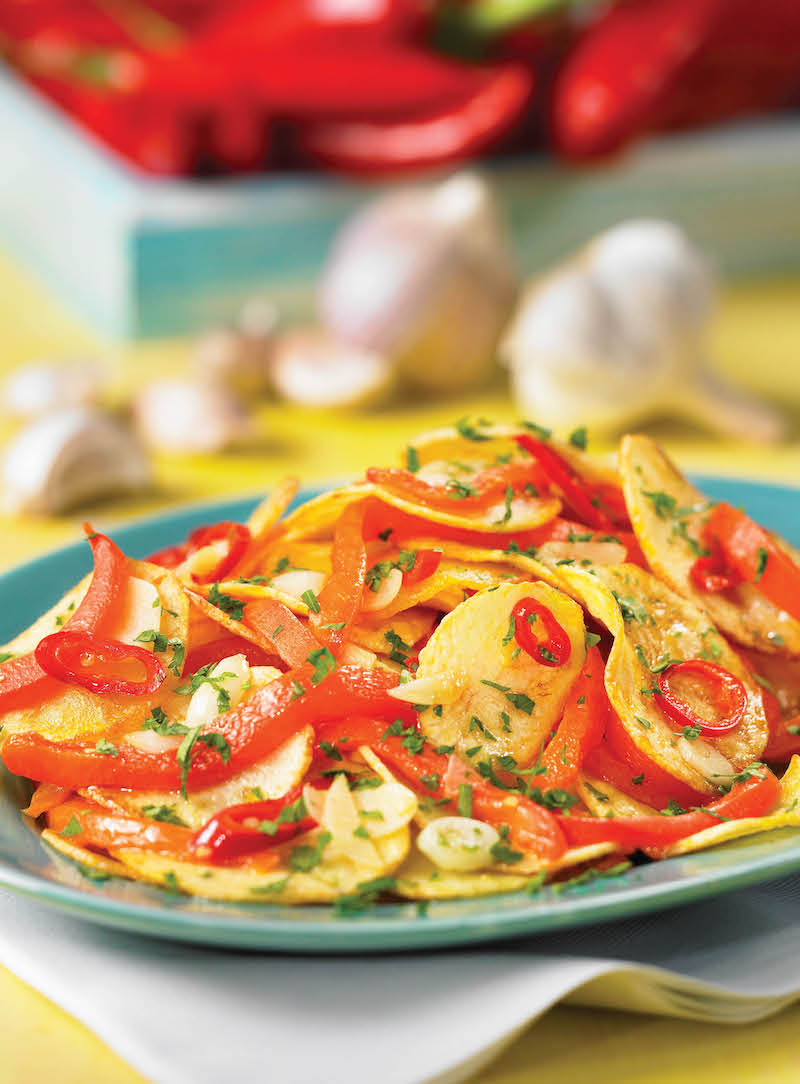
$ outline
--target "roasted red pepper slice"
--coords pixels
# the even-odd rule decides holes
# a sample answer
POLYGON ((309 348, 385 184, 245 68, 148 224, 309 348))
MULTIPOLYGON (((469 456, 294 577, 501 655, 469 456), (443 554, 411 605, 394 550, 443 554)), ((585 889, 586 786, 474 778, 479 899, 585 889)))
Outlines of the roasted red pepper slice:
POLYGON ((308 662, 310 653, 320 648, 320 642, 286 605, 275 599, 265 598, 247 604, 244 611, 244 622, 275 646, 276 652, 287 665, 294 668, 301 667, 308 662))
POLYGON ((695 561, 690 570, 690 577, 693 583, 699 590, 710 593, 720 592, 736 586, 742 582, 742 578, 736 570, 728 567, 722 548, 716 538, 706 533, 704 540, 710 552, 707 556, 701 556, 695 561))
POLYGON ((360 609, 367 570, 367 553, 363 538, 364 504, 358 503, 347 507, 340 517, 335 528, 331 557, 331 573, 321 590, 318 599, 319 611, 309 615, 309 622, 319 640, 337 654, 347 637, 350 628, 360 609))
POLYGON ((715 506, 704 529, 705 536, 716 540, 721 549, 726 567, 739 575, 743 581, 753 584, 765 597, 796 619, 800 621, 800 567, 777 544, 767 530, 760 526, 739 510, 723 503, 715 506))
POLYGON ((570 789, 574 785, 586 755, 602 741, 605 731, 609 708, 604 682, 605 663, 596 646, 589 649, 584 666, 570 691, 562 717, 542 757, 542 763, 548 788, 570 789))
POLYGON ((316 727, 318 741, 324 740, 344 754, 361 745, 368 745, 376 755, 398 773, 420 794, 434 800, 450 799, 453 809, 460 782, 472 785, 473 811, 476 817, 496 825, 508 825, 511 845, 549 859, 557 859, 565 850, 564 838, 555 819, 549 811, 525 797, 505 791, 481 778, 457 757, 435 752, 425 746, 417 752, 418 741, 408 741, 408 736, 414 739, 416 727, 412 724, 410 735, 399 736, 387 733, 385 725, 368 718, 351 718, 316 727))
POLYGON ((366 473, 367 480, 386 489, 412 502, 440 510, 472 513, 504 498, 509 485, 514 492, 524 491, 525 487, 531 485, 538 494, 546 491, 548 480, 536 464, 517 462, 487 468, 463 484, 455 480, 450 484, 432 485, 409 471, 395 468, 370 468, 366 473))
MULTIPOLYGON (((315 686, 309 666, 288 672, 257 691, 247 701, 214 720, 207 730, 223 735, 230 749, 229 761, 223 761, 219 753, 203 744, 192 760, 188 776, 190 786, 206 786, 229 778, 266 757, 305 725, 367 713, 379 719, 411 718, 413 711, 388 694, 398 683, 397 675, 388 671, 347 666, 340 667, 315 686)), ((118 741, 118 756, 105 756, 98 752, 93 742, 74 741, 66 742, 51 741, 34 732, 9 735, 2 749, 2 759, 10 771, 22 776, 75 789, 89 785, 177 790, 181 784, 181 772, 174 753, 145 753, 125 741, 118 741)))
POLYGON ((242 524, 229 521, 223 521, 214 525, 197 528, 190 533, 188 540, 190 554, 219 541, 227 542, 227 551, 214 567, 201 576, 192 575, 196 583, 211 583, 224 579, 238 563, 245 553, 251 539, 249 528, 242 524))
MULTIPOLYGON (((127 561, 120 549, 106 536, 92 531, 89 526, 85 525, 94 560, 94 572, 85 596, 64 626, 64 631, 95 632, 111 626, 117 617, 128 574, 127 561)), ((33 652, 8 661, 0 666, 0 714, 31 703, 41 702, 59 691, 59 684, 41 667, 33 652)))
POLYGON ((223 862, 253 854, 285 841, 316 826, 316 821, 296 806, 302 798, 303 786, 297 785, 280 798, 234 805, 218 811, 193 837, 192 846, 196 857, 204 861, 223 862), (287 809, 291 815, 286 817, 287 809))
POLYGON ((184 665, 184 672, 191 675, 204 666, 238 654, 244 655, 250 666, 278 666, 281 660, 277 653, 273 655, 251 641, 230 633, 200 645, 190 651, 184 665))
POLYGON ((133 847, 157 852, 186 860, 193 860, 191 846, 192 834, 189 829, 168 823, 146 819, 131 813, 108 809, 78 798, 72 798, 50 810, 47 817, 48 827, 57 834, 62 834, 65 828, 79 827, 79 831, 70 831, 69 841, 78 846, 89 846, 107 849, 133 847))
POLYGON ((409 569, 403 571, 403 584, 407 587, 423 581, 436 573, 442 560, 442 551, 433 549, 417 549, 413 566, 409 569))
POLYGON ((740 679, 722 667, 708 660, 693 659, 671 665, 655 678, 661 692, 655 696, 656 703, 671 720, 680 726, 699 727, 701 736, 714 737, 729 733, 741 725, 748 702, 746 689, 740 679), (725 713, 725 717, 717 722, 710 721, 697 714, 686 701, 675 692, 673 685, 676 678, 692 674, 701 679, 705 685, 710 686, 715 704, 720 711, 725 713))
POLYGON ((100 638, 90 633, 65 629, 42 639, 35 649, 36 661, 48 675, 68 684, 77 685, 104 696, 145 696, 153 693, 160 687, 166 675, 164 668, 157 656, 143 647, 100 638), (138 680, 120 676, 110 676, 106 670, 130 669, 131 662, 144 669, 144 677, 138 680))
POLYGON ((612 521, 599 506, 600 500, 599 496, 589 497, 588 487, 561 455, 545 442, 526 433, 515 436, 516 443, 538 461, 550 481, 561 493, 565 502, 582 523, 600 530, 613 530, 612 521))
POLYGON ((747 780, 736 783, 728 794, 694 811, 674 816, 649 816, 604 818, 573 815, 559 818, 559 823, 571 846, 584 846, 607 841, 616 843, 626 852, 644 848, 651 857, 660 857, 664 848, 699 831, 719 825, 723 820, 764 816, 772 810, 781 795, 780 783, 767 767, 757 767, 747 780))
POLYGON ((557 667, 565 664, 571 656, 571 643, 568 635, 549 609, 530 596, 517 601, 510 614, 514 624, 514 634, 517 644, 535 661, 544 666, 557 667), (543 641, 538 639, 534 633, 533 622, 541 620, 547 639, 543 641))

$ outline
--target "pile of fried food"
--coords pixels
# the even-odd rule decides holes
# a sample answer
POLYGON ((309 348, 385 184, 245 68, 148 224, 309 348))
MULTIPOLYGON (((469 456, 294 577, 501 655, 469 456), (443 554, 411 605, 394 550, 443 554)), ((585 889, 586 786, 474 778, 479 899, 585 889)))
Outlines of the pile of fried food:
POLYGON ((800 554, 740 510, 709 500, 685 480, 650 438, 629 435, 621 441, 616 469, 587 454, 584 429, 562 442, 531 422, 514 427, 464 420, 410 442, 401 467, 368 469, 363 481, 325 493, 285 514, 297 491, 294 480, 280 485, 244 524, 224 522, 194 530, 187 539, 142 561, 127 558, 107 536, 89 532, 95 571, 6 649, 0 672, 1 754, 7 769, 36 783, 26 815, 44 820, 43 838, 96 879, 116 874, 206 898, 291 904, 334 902, 347 914, 383 898, 441 899, 534 889, 546 880, 614 874, 634 859, 671 857, 774 828, 800 825, 800 600, 800 554))

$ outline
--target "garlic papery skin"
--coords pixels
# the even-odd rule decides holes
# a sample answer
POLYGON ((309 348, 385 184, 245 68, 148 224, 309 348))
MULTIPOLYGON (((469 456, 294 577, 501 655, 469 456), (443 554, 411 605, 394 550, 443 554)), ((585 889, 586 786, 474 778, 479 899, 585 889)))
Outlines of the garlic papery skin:
POLYGON ((446 871, 469 872, 489 867, 495 863, 492 853, 492 847, 499 842, 500 835, 492 826, 471 818, 453 816, 438 818, 423 828, 417 839, 417 847, 438 868, 446 871))
POLYGON ((316 595, 320 592, 327 578, 325 574, 318 571, 298 569, 280 573, 270 580, 269 586, 301 601, 303 594, 310 590, 316 595))
POLYGON ((134 400, 133 409, 137 430, 147 445, 162 452, 208 454, 223 450, 248 436, 252 430, 248 416, 239 401, 222 387, 179 379, 154 381, 144 387, 134 400))
POLYGON ((234 708, 241 701, 250 678, 250 668, 244 655, 238 654, 221 660, 210 672, 208 677, 220 679, 213 683, 203 682, 192 695, 187 710, 185 725, 190 728, 207 725, 224 711, 234 708), (218 693, 221 688, 229 695, 229 705, 220 710, 218 693))
POLYGON ((106 382, 103 369, 97 361, 76 359, 59 362, 41 361, 24 365, 12 373, 5 383, 2 395, 3 407, 9 415, 22 419, 33 419, 55 410, 71 406, 96 404, 104 393, 106 382))
POLYGON ((399 568, 392 568, 381 581, 377 591, 373 591, 366 587, 363 593, 362 610, 370 612, 380 610, 392 603, 397 596, 402 586, 403 574, 399 568))
POLYGON ((17 434, 6 448, 2 465, 3 496, 6 509, 11 512, 52 515, 64 512, 89 501, 142 489, 151 481, 149 465, 140 446, 132 434, 111 416, 88 407, 73 407, 46 415, 17 434))
POLYGON ((277 393, 290 402, 311 407, 343 407, 372 405, 386 398, 394 383, 394 376, 392 364, 380 353, 351 344, 323 329, 297 328, 285 332, 276 342, 272 363, 272 382, 277 393))
POLYGON ((492 370, 496 345, 516 295, 515 277, 504 233, 500 227, 489 187, 475 174, 459 174, 438 186, 401 189, 382 197, 351 219, 336 237, 318 289, 318 312, 324 325, 349 342, 388 357, 404 378, 420 388, 440 392, 455 391, 482 383, 492 370))

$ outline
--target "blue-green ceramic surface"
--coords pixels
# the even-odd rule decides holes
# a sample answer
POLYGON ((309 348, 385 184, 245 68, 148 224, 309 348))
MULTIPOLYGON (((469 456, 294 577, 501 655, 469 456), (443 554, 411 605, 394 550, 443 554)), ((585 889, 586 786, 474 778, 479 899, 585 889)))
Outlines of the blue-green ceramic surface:
MULTIPOLYGON (((355 919, 336 916, 331 908, 216 903, 169 894, 157 888, 114 878, 99 884, 86 879, 76 866, 41 843, 35 827, 19 813, 31 789, 24 781, 3 774, 0 795, 0 884, 86 919, 142 933, 210 945, 303 952, 361 952, 443 947, 553 930, 628 916, 695 900, 800 869, 800 831, 787 829, 746 839, 716 849, 638 867, 621 876, 570 887, 560 892, 546 888, 532 898, 523 892, 473 900, 431 903, 423 915, 415 904, 379 905, 355 919)), ((52 604, 89 569, 88 547, 79 542, 0 576, 0 643, 11 638, 52 604)), ((800 492, 787 487, 702 477, 698 482, 711 496, 744 506, 758 520, 800 545, 800 492)), ((189 529, 208 521, 246 518, 252 502, 239 501, 184 509, 111 532, 126 552, 137 558, 182 538, 189 529)))

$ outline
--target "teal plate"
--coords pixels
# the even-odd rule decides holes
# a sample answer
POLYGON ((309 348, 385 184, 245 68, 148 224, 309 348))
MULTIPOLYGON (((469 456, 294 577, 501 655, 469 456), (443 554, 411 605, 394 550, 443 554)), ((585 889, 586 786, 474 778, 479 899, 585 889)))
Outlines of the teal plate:
MULTIPOLYGON (((158 888, 115 878, 102 882, 88 880, 76 865, 42 844, 37 829, 18 812, 26 804, 30 785, 4 772, 0 794, 0 884, 89 921, 158 937, 230 947, 305 952, 354 953, 444 947, 539 933, 630 916, 693 901, 800 870, 800 830, 783 829, 700 853, 635 867, 623 875, 561 889, 545 888, 533 897, 522 892, 472 900, 433 902, 422 913, 416 904, 381 904, 356 917, 340 917, 328 906, 289 907, 218 903, 171 894, 158 888)), ((5 573, 1 578, 0 643, 12 638, 51 605, 89 569, 87 546, 77 543, 5 573)), ((746 507, 755 518, 800 545, 800 491, 786 487, 702 477, 698 483, 713 497, 746 507)), ((112 534, 128 554, 139 557, 180 539, 200 523, 245 518, 253 504, 239 501, 182 509, 160 517, 119 528, 112 534)))

